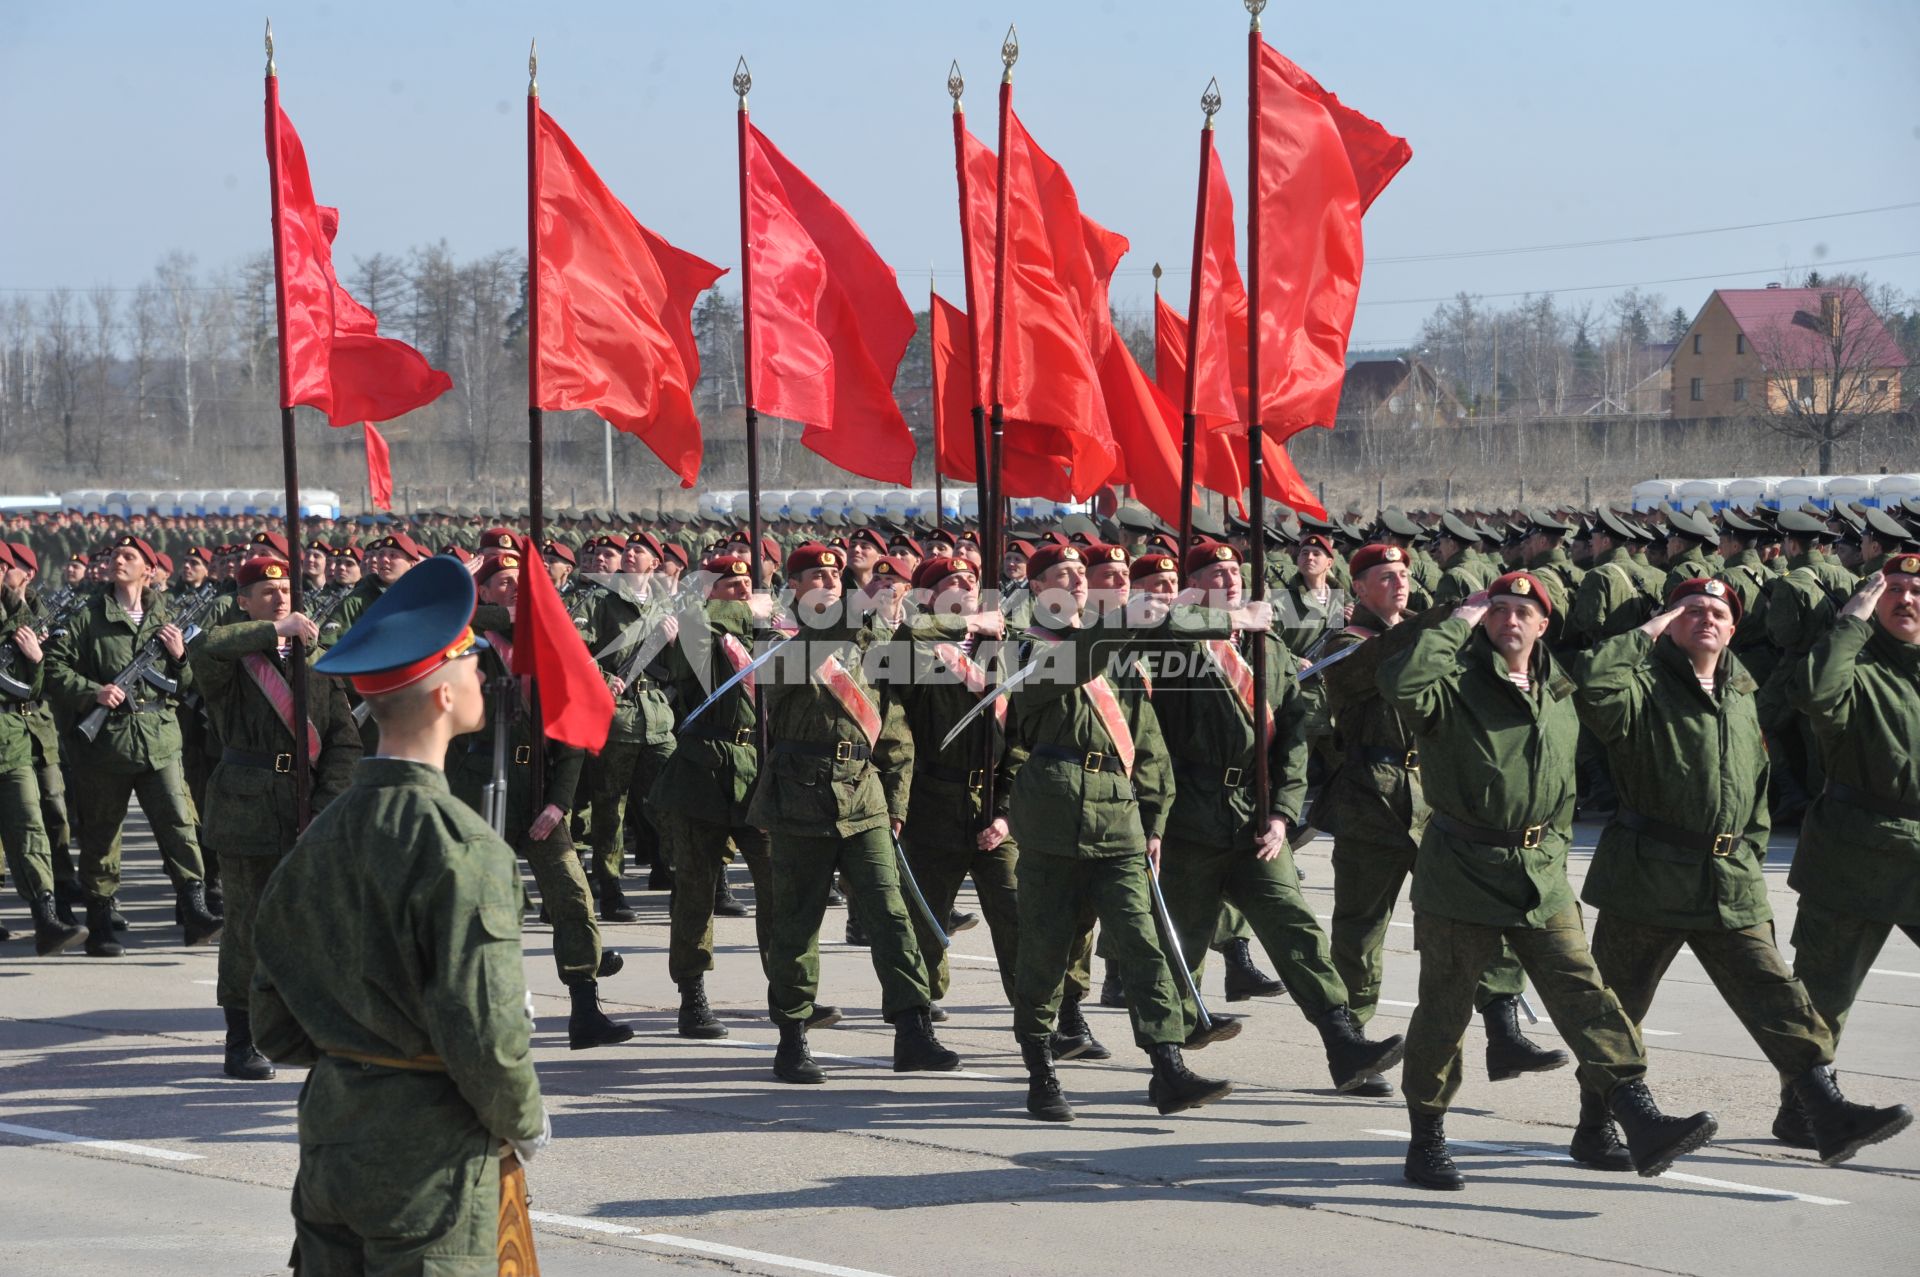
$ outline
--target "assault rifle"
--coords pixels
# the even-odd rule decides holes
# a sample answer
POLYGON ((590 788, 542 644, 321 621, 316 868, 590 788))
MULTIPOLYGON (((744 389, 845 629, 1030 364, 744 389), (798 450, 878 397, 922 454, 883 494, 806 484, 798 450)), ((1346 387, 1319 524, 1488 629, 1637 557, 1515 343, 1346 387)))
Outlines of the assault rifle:
MULTIPOLYGON (((139 683, 145 682, 168 696, 179 692, 178 683, 160 672, 159 666, 166 653, 157 632, 110 683, 128 693, 139 683)), ((191 645, 201 632, 197 622, 213 608, 221 597, 217 585, 210 581, 185 602, 177 614, 167 619, 181 631, 184 644, 191 645)), ((110 712, 107 706, 97 704, 78 726, 81 733, 89 742, 96 739, 110 712)))
MULTIPOLYGON (((49 639, 63 631, 67 620, 86 602, 87 596, 68 585, 40 601, 35 614, 26 624, 49 639)), ((19 649, 14 639, 10 637, 0 645, 0 695, 15 701, 27 701, 33 699, 29 685, 17 676, 19 649)))

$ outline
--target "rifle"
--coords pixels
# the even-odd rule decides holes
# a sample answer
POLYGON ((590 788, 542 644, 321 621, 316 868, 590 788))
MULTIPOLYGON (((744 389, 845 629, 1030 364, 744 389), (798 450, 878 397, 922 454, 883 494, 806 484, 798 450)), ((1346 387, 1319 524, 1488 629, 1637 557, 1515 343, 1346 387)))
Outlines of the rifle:
MULTIPOLYGON (((26 624, 50 638, 63 631, 66 622, 86 601, 86 597, 69 584, 53 595, 40 601, 35 614, 26 624)), ((34 699, 29 686, 17 676, 18 645, 10 636, 0 647, 0 694, 14 701, 26 701, 34 699)))
MULTIPOLYGON (((177 682, 160 673, 158 666, 165 652, 157 632, 110 683, 128 693, 138 683, 145 682, 168 696, 179 691, 177 682)), ((188 599, 177 615, 167 620, 181 630, 184 643, 189 645, 202 633, 197 622, 213 608, 220 596, 216 586, 211 581, 188 599)), ((79 731, 90 742, 96 739, 110 712, 107 706, 97 704, 78 726, 79 731)))

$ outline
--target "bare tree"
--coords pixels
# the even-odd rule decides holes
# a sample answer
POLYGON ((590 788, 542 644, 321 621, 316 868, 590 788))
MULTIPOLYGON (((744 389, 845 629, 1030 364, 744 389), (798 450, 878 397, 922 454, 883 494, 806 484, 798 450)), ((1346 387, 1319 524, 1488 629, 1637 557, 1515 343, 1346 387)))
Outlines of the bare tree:
MULTIPOLYGON (((86 444, 87 464, 98 473, 105 461, 108 441, 116 435, 115 427, 121 400, 116 382, 120 320, 117 294, 109 288, 94 288, 87 296, 93 319, 87 342, 88 386, 91 401, 90 428, 86 444)), ((68 455, 67 464, 71 466, 75 459, 68 455)))
POLYGON ((1902 355, 1871 301, 1863 280, 1836 280, 1819 292, 1816 306, 1801 309, 1772 328, 1748 334, 1766 374, 1766 393, 1755 406, 1755 415, 1776 432, 1801 442, 1807 452, 1816 453, 1820 474, 1831 474, 1837 444, 1855 435, 1873 421, 1899 409, 1896 389, 1902 355))
POLYGON ((189 455, 195 450, 198 417, 195 371, 201 348, 202 327, 199 321, 196 294, 200 285, 194 270, 196 260, 190 255, 176 251, 168 254, 156 271, 169 329, 170 348, 178 353, 179 380, 178 389, 185 450, 189 455))

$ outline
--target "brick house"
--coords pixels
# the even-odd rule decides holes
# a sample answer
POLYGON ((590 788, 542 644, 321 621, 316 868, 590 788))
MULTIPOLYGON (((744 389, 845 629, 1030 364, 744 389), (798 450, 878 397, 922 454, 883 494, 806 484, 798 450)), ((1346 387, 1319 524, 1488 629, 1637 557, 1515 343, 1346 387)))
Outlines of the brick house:
POLYGON ((1855 288, 1788 288, 1773 285, 1760 289, 1719 289, 1709 297, 1670 358, 1672 415, 1676 418, 1721 418, 1787 411, 1790 400, 1813 400, 1824 407, 1831 392, 1846 414, 1893 411, 1900 406, 1906 359, 1865 296, 1855 288))

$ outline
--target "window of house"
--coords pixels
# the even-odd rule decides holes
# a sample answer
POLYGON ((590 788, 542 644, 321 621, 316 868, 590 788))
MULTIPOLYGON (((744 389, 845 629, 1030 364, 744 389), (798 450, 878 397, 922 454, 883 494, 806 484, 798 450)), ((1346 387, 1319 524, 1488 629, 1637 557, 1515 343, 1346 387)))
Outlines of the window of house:
POLYGON ((1692 353, 1698 355, 1702 353, 1702 335, 1698 333, 1694 333, 1692 339, 1692 353))
POLYGON ((1796 379, 1796 398, 1803 400, 1810 400, 1814 393, 1814 378, 1810 376, 1803 376, 1796 379))
POLYGON ((1690 399, 1696 402, 1704 400, 1703 385, 1703 378, 1696 377, 1691 379, 1690 386, 1690 399))
POLYGON ((1742 402, 1747 401, 1747 384, 1745 378, 1736 378, 1733 383, 1733 397, 1735 401, 1742 402))
POLYGON ((1736 335, 1736 355, 1744 355, 1746 352, 1746 339, 1743 333, 1736 335))
POLYGON ((1886 379, 1881 379, 1876 381, 1875 385, 1877 394, 1882 395, 1888 394, 1890 390, 1890 381, 1886 379))

